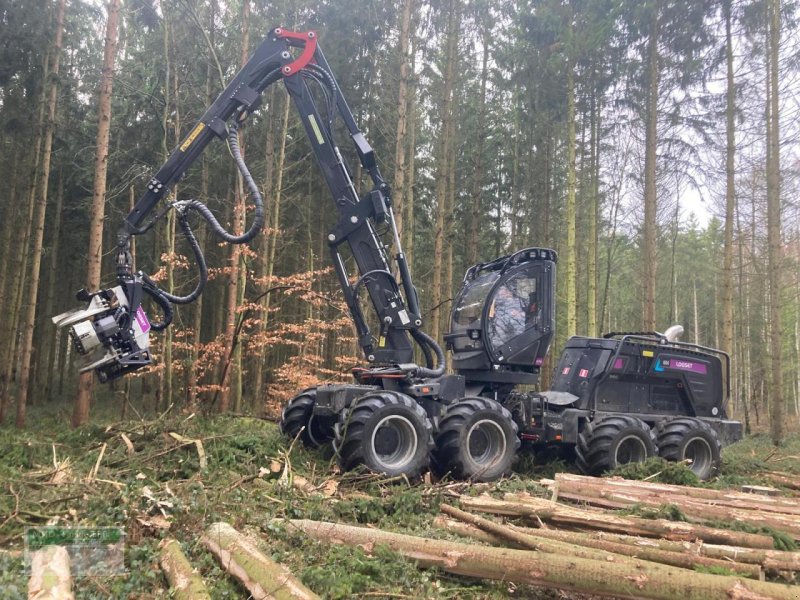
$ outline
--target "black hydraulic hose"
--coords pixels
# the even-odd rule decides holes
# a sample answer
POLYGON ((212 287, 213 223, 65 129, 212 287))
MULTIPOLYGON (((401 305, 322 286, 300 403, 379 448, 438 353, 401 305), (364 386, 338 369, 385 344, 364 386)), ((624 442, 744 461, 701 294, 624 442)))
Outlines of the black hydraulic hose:
POLYGON ((172 320, 172 313, 170 303, 179 304, 187 304, 196 300, 202 293, 208 279, 208 270, 204 255, 188 221, 187 212, 192 209, 197 212, 208 222, 211 229, 217 236, 232 244, 242 244, 251 241, 261 230, 264 220, 264 211, 263 198, 243 158, 238 138, 238 123, 232 123, 229 128, 228 142, 234 159, 255 205, 255 217, 249 229, 241 235, 234 235, 225 230, 208 207, 198 200, 190 200, 173 204, 179 209, 179 224, 196 260, 199 271, 199 281, 194 290, 186 296, 178 296, 159 288, 149 276, 143 275, 146 290, 165 311, 164 322, 152 325, 156 331, 166 328, 172 320), (165 304, 169 311, 168 319, 165 304))
POLYGON ((176 304, 188 304, 194 301, 201 295, 208 280, 208 270, 206 261, 201 248, 193 232, 189 223, 185 212, 181 211, 179 213, 178 220, 184 235, 191 248, 198 266, 199 274, 199 280, 194 290, 186 296, 176 296, 162 289, 158 288, 157 284, 147 275, 143 273, 143 278, 146 284, 159 291, 159 293, 171 303, 176 304))
POLYGON ((438 343, 431 337, 419 330, 411 330, 411 335, 421 347, 427 345, 436 354, 437 364, 437 368, 419 368, 416 374, 421 377, 430 377, 434 378, 443 375, 445 367, 445 355, 438 343))
POLYGON ((173 319, 173 313, 171 304, 162 291, 156 287, 146 282, 145 282, 142 288, 145 293, 150 296, 153 300, 161 309, 163 313, 163 321, 151 322, 151 328, 155 331, 161 331, 166 329, 171 323, 173 319))
POLYGON ((433 356, 429 347, 427 344, 417 342, 424 356, 425 360, 425 364, 427 368, 431 369, 435 367, 433 356))
POLYGON ((197 200, 189 200, 184 205, 184 210, 195 210, 208 222, 213 232, 219 237, 232 244, 242 244, 251 241, 259 232, 263 226, 265 215, 264 211, 263 198, 242 156, 238 138, 238 123, 232 123, 229 128, 228 142, 235 162, 252 199, 255 205, 254 220, 249 229, 240 235, 234 235, 225 230, 208 207, 203 203, 197 200))

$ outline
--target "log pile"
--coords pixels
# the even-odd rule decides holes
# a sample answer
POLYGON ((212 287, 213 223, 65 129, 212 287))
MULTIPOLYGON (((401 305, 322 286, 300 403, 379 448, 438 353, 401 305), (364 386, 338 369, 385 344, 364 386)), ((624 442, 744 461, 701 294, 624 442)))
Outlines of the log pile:
POLYGON ((754 525, 769 523, 771 528, 793 535, 800 518, 795 502, 779 496, 756 496, 751 493, 693 488, 615 479, 598 479, 559 474, 555 480, 543 482, 553 490, 554 501, 517 493, 498 498, 484 494, 479 496, 459 495, 453 499, 459 506, 443 504, 432 526, 441 532, 428 538, 357 526, 306 520, 291 520, 286 530, 326 543, 344 543, 370 551, 382 544, 425 567, 435 567, 453 574, 588 593, 600 596, 634 598, 787 598, 800 599, 800 586, 765 580, 767 576, 793 580, 795 572, 800 572, 800 552, 775 550, 772 535, 731 530, 704 524, 715 510, 725 510, 731 519, 754 525), (677 505, 691 522, 650 519, 602 510, 592 500, 612 502, 628 508, 632 505, 657 506, 667 503, 677 505), (439 539, 443 536, 465 538, 464 542, 439 539))
POLYGON ((697 488, 611 478, 604 479, 559 473, 554 480, 543 480, 542 483, 550 487, 557 498, 600 508, 625 509, 635 505, 658 508, 665 505, 673 505, 692 522, 699 523, 734 521, 753 528, 767 528, 782 531, 800 541, 800 506, 796 499, 770 496, 758 496, 743 492, 697 488))

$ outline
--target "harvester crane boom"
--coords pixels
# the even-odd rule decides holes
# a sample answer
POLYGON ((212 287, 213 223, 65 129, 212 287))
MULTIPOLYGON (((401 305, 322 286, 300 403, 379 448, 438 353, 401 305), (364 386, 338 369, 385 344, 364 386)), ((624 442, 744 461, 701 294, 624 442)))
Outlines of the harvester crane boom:
POLYGON ((282 79, 300 118, 340 217, 328 236, 329 252, 366 359, 375 366, 386 365, 417 376, 437 376, 443 372, 443 354, 437 343, 421 330, 422 322, 419 303, 394 220, 390 189, 379 169, 373 149, 359 129, 313 31, 298 33, 275 27, 153 176, 119 231, 117 241, 117 288, 91 293, 81 290, 77 298, 89 301, 93 323, 106 309, 111 317, 100 330, 81 322, 80 310, 55 317, 56 324, 73 326, 70 331, 80 354, 102 345, 107 351, 104 357, 83 369, 97 369, 102 380, 110 380, 150 363, 146 330, 167 328, 172 318, 172 304, 184 304, 196 300, 208 279, 205 259, 188 221, 188 214, 195 211, 207 220, 215 233, 230 243, 245 243, 255 238, 263 223, 263 201, 238 147, 238 128, 260 105, 265 88, 282 79), (172 201, 153 217, 154 211, 216 137, 226 138, 256 208, 254 221, 248 230, 238 236, 225 231, 205 204, 197 200, 172 201), (132 236, 144 234, 171 209, 177 210, 179 224, 199 265, 200 279, 195 291, 180 297, 160 288, 148 275, 135 271, 129 247, 132 236), (334 135, 334 121, 337 116, 342 120, 362 166, 372 181, 372 188, 360 198, 334 135), (371 331, 359 300, 359 290, 365 287, 381 330, 375 334, 371 331), (150 324, 140 306, 144 295, 148 295, 163 309, 164 320, 150 324), (413 340, 420 345, 427 362, 424 367, 414 364, 413 340), (356 283, 351 283, 345 252, 351 256, 357 270, 356 283), (387 245, 392 245, 399 285, 388 257, 387 245), (382 235, 377 229, 378 223, 388 226, 382 235), (388 233, 391 237, 385 244, 381 236, 388 233), (320 94, 312 93, 312 86, 319 86, 320 94))

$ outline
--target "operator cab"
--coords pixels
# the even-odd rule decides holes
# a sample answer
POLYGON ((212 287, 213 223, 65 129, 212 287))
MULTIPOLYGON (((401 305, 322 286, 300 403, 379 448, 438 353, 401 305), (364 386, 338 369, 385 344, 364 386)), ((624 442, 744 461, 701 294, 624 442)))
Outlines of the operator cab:
POLYGON ((535 383, 554 334, 556 251, 544 248, 528 248, 490 262, 473 265, 466 273, 461 290, 456 298, 451 318, 450 332, 444 337, 453 356, 453 368, 468 381, 503 383, 535 383))

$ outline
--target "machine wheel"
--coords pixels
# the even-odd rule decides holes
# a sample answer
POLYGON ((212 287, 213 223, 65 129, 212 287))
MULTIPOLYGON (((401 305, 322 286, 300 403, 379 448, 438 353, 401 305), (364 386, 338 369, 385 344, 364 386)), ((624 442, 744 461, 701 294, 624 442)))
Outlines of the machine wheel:
POLYGON ((289 401, 283 409, 280 424, 281 432, 292 438, 296 437, 301 428, 306 427, 299 436, 305 445, 312 448, 317 448, 329 442, 333 437, 333 428, 331 424, 314 417, 313 411, 316 400, 316 388, 312 387, 302 391, 289 401))
POLYGON ((433 455, 433 461, 437 471, 442 475, 449 472, 456 478, 482 482, 493 481, 509 473, 521 443, 518 436, 518 427, 509 411, 495 400, 479 397, 467 397, 448 406, 440 420, 433 455))
POLYGON ((654 433, 645 422, 637 418, 625 415, 615 415, 602 418, 597 421, 588 423, 578 437, 576 448, 576 465, 586 474, 597 475, 605 471, 611 470, 621 465, 643 461, 657 454, 657 447, 654 433))
POLYGON ((700 480, 706 481, 715 475, 721 465, 721 443, 714 429, 708 424, 701 420, 692 418, 676 418, 659 424, 658 431, 658 439, 659 453, 664 459, 672 461, 691 461, 690 468, 700 480))
POLYGON ((363 464, 371 470, 390 476, 405 475, 410 478, 416 478, 429 467, 430 452, 433 445, 432 424, 425 411, 414 399, 402 393, 390 391, 377 391, 362 396, 347 411, 343 411, 335 428, 334 448, 339 458, 339 464, 344 471, 363 464))

